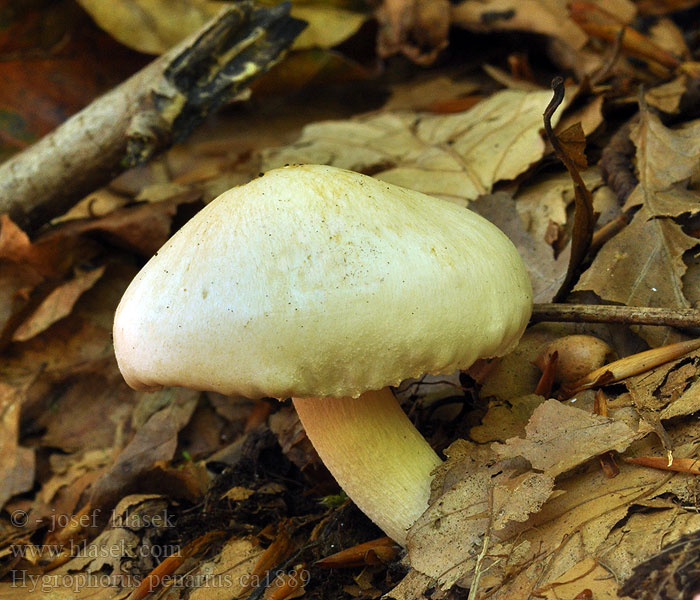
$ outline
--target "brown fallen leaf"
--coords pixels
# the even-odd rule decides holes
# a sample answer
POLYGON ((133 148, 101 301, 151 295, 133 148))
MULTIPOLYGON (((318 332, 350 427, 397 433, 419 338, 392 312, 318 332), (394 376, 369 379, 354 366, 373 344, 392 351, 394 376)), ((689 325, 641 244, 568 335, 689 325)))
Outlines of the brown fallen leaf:
POLYGON ((273 541, 258 558, 251 571, 251 576, 244 587, 245 591, 261 586, 264 588, 271 582, 265 578, 270 571, 274 570, 280 564, 294 551, 296 547, 291 537, 291 524, 287 522, 282 522, 277 529, 277 533, 273 541))
MULTIPOLYGON (((532 597, 533 588, 540 589, 551 600, 563 597, 558 594, 561 584, 578 582, 580 587, 600 588, 601 571, 591 570, 591 562, 604 557, 605 565, 622 579, 631 575, 633 566, 656 552, 659 536, 666 535, 674 539, 700 525, 700 518, 692 509, 679 512, 676 504, 666 496, 682 494, 689 484, 682 477, 623 463, 618 477, 611 479, 593 464, 590 469, 577 469, 557 479, 557 490, 523 522, 513 521, 501 531, 489 528, 488 497, 477 493, 479 484, 462 488, 471 492, 460 497, 456 493, 462 482, 452 485, 445 494, 447 511, 432 513, 437 519, 430 522, 419 532, 414 528, 415 536, 409 545, 409 557, 413 567, 435 579, 443 590, 455 583, 467 588, 472 581, 477 557, 483 550, 483 536, 489 535, 489 543, 482 561, 479 591, 500 600, 524 600, 532 597), (650 514, 639 513, 638 506, 656 507, 650 514)), ((694 421, 669 430, 675 442, 692 439, 700 426, 694 421)), ((464 477, 463 482, 480 475, 482 486, 487 487, 493 479, 493 469, 485 479, 483 466, 464 477)), ((679 445, 679 455, 687 456, 696 452, 695 443, 679 445)), ((656 445, 656 440, 651 436, 639 442, 641 452, 656 445)), ((608 594, 614 594, 615 579, 606 586, 608 594)), ((526 488, 522 492, 529 501, 534 491, 526 488)), ((437 504, 433 503, 428 511, 435 510, 437 504)))
POLYGON ((551 95, 548 91, 526 92, 505 90, 492 95, 469 110, 460 113, 440 115, 404 111, 382 112, 345 121, 327 121, 306 126, 300 138, 292 145, 263 151, 261 170, 267 170, 287 164, 300 163, 326 164, 375 175, 379 179, 465 205, 479 196, 490 192, 496 181, 514 179, 544 154, 545 146, 540 134, 542 112, 551 95))
POLYGON ((545 397, 535 394, 512 398, 508 402, 494 401, 489 402, 488 410, 482 419, 480 425, 473 427, 470 431, 470 438, 480 443, 495 441, 505 442, 509 438, 525 436, 525 428, 534 410, 544 401, 545 397))
POLYGON ((116 504, 117 500, 135 489, 138 483, 144 489, 143 482, 139 479, 158 461, 172 459, 176 449, 178 431, 184 427, 193 413, 200 393, 189 390, 179 389, 166 389, 151 397, 151 402, 158 402, 159 395, 162 408, 150 416, 143 426, 139 428, 133 438, 121 452, 110 469, 97 480, 91 491, 90 504, 96 509, 104 510, 116 504))
POLYGON ((377 46, 380 57, 384 58, 400 52, 418 64, 429 65, 436 59, 439 52, 447 46, 451 14, 449 0, 384 0, 375 14, 380 26, 377 46))
POLYGON ((183 563, 186 555, 190 554, 203 543, 207 543, 212 536, 210 532, 201 538, 193 541, 181 550, 178 550, 166 557, 144 578, 136 589, 132 591, 127 600, 142 600, 148 596, 159 592, 173 574, 183 563))
POLYGON ((24 448, 19 445, 20 417, 20 411, 22 402, 25 397, 26 390, 19 389, 0 382, 0 480, 2 484, 0 488, 0 508, 14 495, 27 491, 33 487, 35 462, 34 451, 30 448, 24 448))
POLYGON ((610 450, 623 451, 633 442, 647 434, 634 431, 626 423, 586 412, 551 399, 543 403, 534 411, 526 428, 526 439, 514 438, 507 440, 505 444, 495 446, 496 452, 503 458, 514 458, 520 456, 528 460, 535 469, 542 470, 552 476, 556 476, 610 450))
POLYGON ((554 480, 551 476, 529 472, 518 475, 506 462, 493 460, 481 465, 442 494, 419 518, 409 530, 407 548, 411 565, 419 571, 437 579, 443 589, 447 589, 472 571, 487 534, 494 540, 508 540, 532 512, 537 512, 553 491, 554 480))
POLYGON ((657 414, 660 420, 666 420, 681 416, 690 415, 700 410, 700 383, 698 376, 700 359, 696 351, 689 355, 655 369, 651 372, 627 379, 624 383, 630 391, 635 405, 639 410, 657 414))
MULTIPOLYGON (((700 120, 692 121, 674 129, 667 129, 650 110, 643 110, 638 124, 633 129, 632 138, 637 148, 636 160, 639 173, 639 184, 628 198, 624 209, 641 206, 634 216, 631 223, 602 247, 588 270, 584 272, 574 290, 591 290, 606 302, 620 303, 632 306, 662 306, 668 308, 685 308, 690 305, 684 293, 683 278, 687 268, 683 260, 683 253, 697 246, 698 240, 686 234, 677 219, 682 215, 697 214, 700 210, 697 193, 686 189, 687 181, 696 172, 700 154, 700 120)), ((665 328, 647 328, 640 329, 641 334, 650 344, 655 346, 678 340, 677 334, 665 328)))
POLYGON ((86 291, 93 287, 102 276, 106 267, 102 266, 88 271, 78 271, 73 279, 53 290, 42 302, 29 318, 24 321, 13 333, 12 341, 26 341, 45 330, 57 321, 70 314, 76 301, 86 291))
POLYGON ((579 172, 587 168, 587 160, 585 156, 585 135, 580 123, 575 123, 558 135, 554 133, 551 118, 564 99, 565 91, 563 78, 557 77, 552 81, 553 97, 544 114, 544 126, 549 140, 555 152, 568 171, 573 183, 575 199, 575 209, 571 232, 571 237, 568 266, 564 279, 556 293, 557 298, 567 294, 589 249, 597 217, 593 209, 593 198, 579 172))
POLYGON ((587 35, 577 24, 570 19, 566 6, 561 3, 544 0, 488 0, 476 3, 462 0, 452 7, 454 24, 479 32, 504 30, 508 31, 515 30, 529 31, 559 38, 575 49, 581 49, 587 41, 587 35))
POLYGON ((178 193, 166 200, 144 203, 119 209, 100 218, 87 220, 74 220, 66 222, 46 236, 47 240, 58 238, 78 238, 87 234, 98 234, 107 241, 147 257, 151 256, 170 238, 172 221, 180 205, 197 202, 203 193, 195 188, 178 193))
POLYGON ((269 427, 276 437, 285 455, 302 470, 321 461, 305 433, 300 421, 293 407, 287 406, 269 416, 269 427))
POLYGON ((645 94, 645 99, 648 104, 662 111, 671 114, 679 113, 681 99, 687 90, 688 82, 688 78, 686 74, 682 74, 671 81, 649 89, 645 94))
POLYGON ((517 247, 524 261, 528 271, 533 289, 533 297, 535 302, 548 302, 553 299, 560 287, 566 274, 568 259, 568 252, 563 252, 555 258, 553 247, 543 239, 538 239, 529 234, 516 208, 516 203, 505 191, 480 197, 471 203, 470 208, 489 220, 501 229, 517 247))

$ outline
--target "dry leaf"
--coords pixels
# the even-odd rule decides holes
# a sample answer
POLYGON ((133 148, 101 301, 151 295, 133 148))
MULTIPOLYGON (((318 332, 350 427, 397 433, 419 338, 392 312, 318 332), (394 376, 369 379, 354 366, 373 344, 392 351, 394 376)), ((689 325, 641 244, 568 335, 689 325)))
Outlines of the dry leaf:
POLYGON ((427 65, 432 63, 443 48, 447 46, 451 14, 449 0, 384 0, 376 14, 380 28, 377 45, 380 57, 385 58, 399 51, 418 64, 427 65))
POLYGON ((431 106, 439 105, 458 98, 462 98, 479 90, 484 84, 483 80, 476 77, 454 79, 443 75, 428 77, 422 77, 392 86, 390 98, 384 106, 384 110, 390 111, 409 110, 430 110, 431 106))
MULTIPOLYGON (((662 306, 666 308, 685 308, 690 305, 684 294, 682 278, 686 271, 683 254, 697 245, 699 240, 686 234, 675 219, 684 214, 700 212, 700 205, 697 194, 685 189, 686 181, 696 172, 700 157, 700 121, 693 121, 673 130, 665 128, 656 116, 644 110, 639 123, 634 129, 632 137, 637 147, 637 163, 639 174, 639 185, 628 198, 625 209, 642 205, 630 224, 602 247, 590 268, 584 273, 576 286, 575 290, 593 290, 602 300, 636 306, 662 306)), ((667 330, 659 328, 644 328, 641 333, 653 346, 674 341, 667 330)))
POLYGON ((673 362, 656 368, 652 371, 626 379, 625 384, 633 395, 635 405, 641 410, 657 413, 660 420, 666 420, 681 416, 690 415, 700 410, 700 382, 698 377, 700 360, 697 350, 673 362))
POLYGON ((379 179, 466 205, 469 201, 489 192, 497 181, 514 179, 544 154, 545 146, 540 134, 543 111, 551 95, 549 91, 529 92, 507 90, 495 94, 468 111, 447 115, 437 115, 408 112, 383 112, 346 121, 327 121, 306 126, 299 140, 290 146, 263 151, 262 170, 295 163, 309 163, 326 164, 375 175, 379 179))
POLYGON ((644 98, 648 104, 664 112, 672 114, 679 112, 680 103, 683 95, 687 89, 688 78, 686 74, 682 74, 671 81, 652 88, 646 92, 644 98))
POLYGON ((506 193, 502 192, 481 197, 470 204, 470 208, 496 225, 508 236, 518 249, 524 261, 528 271, 533 290, 533 298, 536 303, 551 302, 560 287, 566 273, 568 261, 568 252, 562 252, 555 260, 553 247, 543 239, 537 239, 526 231, 524 223, 517 211, 515 201, 506 193))
POLYGON ((508 403, 495 401, 490 401, 487 413, 481 420, 481 424, 472 428, 469 433, 470 438, 480 443, 495 441, 505 442, 509 438, 525 436, 525 428, 533 412, 545 399, 541 396, 532 394, 511 399, 508 403))
POLYGON ((481 464, 432 503, 413 525, 408 534, 407 548, 411 565, 418 570, 438 580, 444 590, 459 581, 472 570, 487 533, 495 540, 505 540, 510 538, 518 527, 508 527, 514 522, 519 524, 527 520, 530 514, 537 511, 552 493, 554 482, 552 476, 528 472, 520 475, 504 461, 481 464))
MULTIPOLYGON (((524 222, 526 230, 537 240, 541 240, 551 244, 555 240, 550 239, 553 224, 558 229, 564 226, 567 220, 566 208, 574 199, 574 192, 570 175, 566 172, 551 175, 522 187, 515 196, 517 210, 524 222)), ((595 166, 580 173, 588 189, 595 190, 603 184, 601 171, 595 166)))
POLYGON ((306 21, 308 25, 295 40, 292 46, 293 51, 313 48, 331 48, 341 43, 353 35, 370 16, 365 13, 348 10, 321 0, 313 2, 299 2, 292 7, 291 16, 306 21))
POLYGON ((96 282, 103 276, 105 266, 91 270, 77 273, 73 279, 53 290, 42 302, 29 318, 22 323, 14 332, 12 337, 12 341, 25 341, 49 328, 52 324, 70 314, 78 298, 86 291, 93 287, 96 282))
POLYGON ((110 242, 148 257, 152 256, 170 237, 172 220, 180 205, 198 201, 203 194, 199 191, 195 189, 182 192, 167 200, 139 204, 120 209, 97 219, 68 221, 47 236, 48 240, 77 237, 81 235, 97 233, 110 242))
POLYGON ((113 0, 107 3, 100 0, 78 0, 81 6, 91 15, 98 25, 123 44, 144 53, 161 54, 201 27, 221 9, 221 3, 209 0, 113 0))
POLYGON ((19 446, 20 407, 26 394, 21 390, 0 382, 0 480, 2 484, 0 488, 0 508, 14 495, 24 492, 32 488, 34 480, 34 468, 35 464, 34 453, 32 449, 19 446))
POLYGON ((587 40, 586 33, 570 19, 566 5, 555 0, 488 0, 477 3, 463 0, 453 7, 453 23, 471 30, 479 31, 518 30, 534 32, 559 38, 567 44, 577 49, 583 48, 587 40))
POLYGON ((611 450, 622 452, 634 441, 646 435, 633 430, 624 422, 597 415, 563 404, 556 400, 550 399, 543 403, 534 411, 526 428, 526 439, 512 438, 503 445, 494 446, 496 450, 502 458, 523 457, 529 461, 535 469, 542 470, 551 475, 556 476, 577 466, 598 455, 611 450))
POLYGON ((145 424, 136 433, 134 437, 122 451, 110 469, 93 486, 90 504, 94 507, 110 507, 137 483, 142 475, 158 461, 172 459, 177 445, 177 434, 189 420, 196 405, 200 393, 189 390, 177 390, 167 389, 159 393, 167 405, 151 416, 145 424))

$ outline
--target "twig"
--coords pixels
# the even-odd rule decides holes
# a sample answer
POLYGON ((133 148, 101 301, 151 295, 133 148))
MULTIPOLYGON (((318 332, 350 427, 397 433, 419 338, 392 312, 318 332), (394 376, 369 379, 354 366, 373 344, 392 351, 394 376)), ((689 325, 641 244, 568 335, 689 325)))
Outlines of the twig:
POLYGON ((17 224, 26 229, 35 229, 69 209, 74 203, 127 168, 144 162, 173 143, 186 137, 206 116, 245 88, 251 81, 274 65, 306 24, 289 16, 289 2, 273 7, 260 7, 250 0, 244 0, 227 7, 199 31, 157 59, 113 90, 98 99, 32 146, 0 165, 0 214, 8 213, 17 224))
POLYGON ((692 309, 673 309, 649 307, 635 307, 615 305, 542 304, 535 304, 530 322, 578 322, 601 323, 617 323, 635 325, 649 325, 668 326, 684 328, 700 327, 700 310, 692 309))
MULTIPOLYGON (((565 277, 556 295, 560 299, 567 294, 574 279, 578 268, 588 252, 597 215, 594 213, 592 196, 581 177, 575 156, 565 147, 560 138, 555 135, 551 123, 552 117, 564 99, 565 93, 564 80, 560 77, 555 77, 552 81, 553 98, 545 109, 543 116, 544 126, 547 137, 557 156, 564 164, 573 182, 575 197, 575 208, 571 239, 571 250, 569 262, 565 277)), ((579 123, 579 130, 585 146, 585 137, 579 123)))
POLYGON ((624 24, 617 33, 612 49, 609 56, 605 61, 601 68, 591 76, 590 86, 593 86, 604 80, 609 74, 620 56, 622 47, 622 41, 627 27, 624 24))

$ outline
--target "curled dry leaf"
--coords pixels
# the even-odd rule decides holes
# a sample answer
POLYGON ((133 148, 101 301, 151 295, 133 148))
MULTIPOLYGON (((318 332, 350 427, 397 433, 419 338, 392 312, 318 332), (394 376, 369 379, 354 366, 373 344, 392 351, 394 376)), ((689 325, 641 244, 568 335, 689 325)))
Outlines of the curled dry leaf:
POLYGON ((394 560, 398 553, 399 548, 391 538, 387 537, 382 537, 346 549, 316 561, 315 566, 326 568, 346 568, 370 565, 388 564, 394 560))
POLYGON ((141 476, 159 460, 169 461, 173 457, 177 444, 177 434, 188 422, 195 408, 199 394, 190 390, 175 390, 167 389, 159 393, 166 402, 166 406, 151 416, 145 424, 136 433, 134 437, 122 451, 110 469, 102 475, 92 488, 90 504, 96 508, 107 508, 114 505, 124 493, 134 487, 141 476))
POLYGON ((674 114, 679 112, 681 99, 687 90, 688 84, 688 78, 686 74, 682 74, 671 81, 652 88, 645 93, 645 99, 648 104, 666 113, 674 114))
POLYGON ((297 142, 289 146, 263 151, 262 169, 266 170, 294 163, 326 164, 375 175, 379 179, 459 203, 466 206, 469 201, 490 192, 496 181, 514 179, 544 154, 545 146, 540 134, 542 113, 551 95, 549 91, 527 92, 508 90, 496 93, 469 110, 449 115, 438 115, 403 111, 378 113, 345 121, 327 121, 306 126, 297 142))

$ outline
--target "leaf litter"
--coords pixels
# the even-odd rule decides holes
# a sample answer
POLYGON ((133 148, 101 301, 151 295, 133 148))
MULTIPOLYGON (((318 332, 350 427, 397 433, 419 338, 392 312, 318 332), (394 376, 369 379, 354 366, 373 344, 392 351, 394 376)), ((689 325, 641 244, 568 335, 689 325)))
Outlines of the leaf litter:
MULTIPOLYGON (((374 111, 357 115, 348 110, 293 97, 266 122, 262 94, 256 106, 230 110, 208 132, 89 196, 73 211, 31 239, 3 215, 0 230, 0 404, 0 475, 3 481, 0 521, 0 596, 29 597, 30 585, 49 587, 53 598, 72 597, 75 581, 90 598, 139 597, 155 572, 190 578, 181 587, 159 588, 152 595, 199 598, 276 597, 446 598, 472 591, 474 597, 516 598, 616 597, 617 591, 638 598, 696 592, 698 579, 686 565, 697 539, 698 360, 696 351, 604 386, 609 414, 596 415, 593 391, 579 391, 566 403, 535 392, 542 373, 533 361, 549 343, 576 332, 598 335, 618 351, 641 344, 635 332, 653 348, 688 336, 670 328, 569 325, 531 327, 511 355, 478 364, 461 376, 414 382, 400 398, 417 400, 409 414, 448 458, 435 475, 430 506, 411 530, 406 554, 383 554, 379 531, 344 498, 318 460, 290 406, 270 405, 256 417, 250 401, 169 388, 152 395, 132 391, 122 382, 112 355, 110 332, 115 303, 141 264, 195 211, 222 190, 284 163, 319 162, 354 169, 473 208, 502 228, 524 255, 538 302, 551 302, 566 275, 574 220, 572 184, 542 134, 542 112, 552 96, 533 56, 513 54, 487 71, 437 67, 395 84, 385 83, 374 111), (322 575, 314 561, 332 556, 337 568, 322 575), (600 455, 616 461, 617 476, 600 467, 600 455), (367 563, 367 544, 390 565, 367 563), (12 587, 12 573, 30 573, 34 578, 12 587), (316 112, 313 120, 300 115, 300 107, 316 112), (666 470, 670 450, 676 471, 666 470), (90 588, 89 576, 106 577, 90 588), (514 86, 501 91, 495 80, 514 86), (51 524, 58 514, 68 522, 51 524)), ((626 159, 640 182, 621 206, 602 169, 577 167, 605 222, 624 212, 631 222, 584 259, 575 275, 577 293, 592 292, 602 301, 637 306, 687 307, 699 294, 691 274, 697 243, 698 122, 683 116, 694 62, 671 74, 689 56, 678 24, 666 18, 639 35, 620 34, 622 24, 632 27, 641 5, 615 0, 613 9, 600 3, 500 2, 454 2, 448 20, 491 41, 498 31, 534 32, 546 37, 552 63, 572 74, 566 106, 555 115, 564 128, 583 120, 575 142, 593 164, 612 134, 622 125, 615 106, 638 114, 629 136, 637 153, 626 159), (635 107, 638 83, 652 82, 638 111, 635 107), (675 115, 675 122, 654 113, 654 107, 675 115)), ((445 36, 446 23, 421 2, 383 2, 376 14, 386 28, 377 40, 379 51, 428 64, 454 42, 445 36)), ((372 15, 348 2, 298 6, 312 24, 309 42, 326 57, 360 38, 372 15)), ((163 17, 157 16, 155 52, 167 47, 163 17)), ((289 81, 279 71, 276 84, 297 90, 312 79, 289 81)), ((203 12, 215 3, 183 2, 180 9, 203 12)), ((300 48, 289 59, 308 66, 300 48)), ((123 0, 118 7, 133 10, 140 2, 123 0)), ((334 75, 349 78, 351 69, 343 66, 334 75)))

